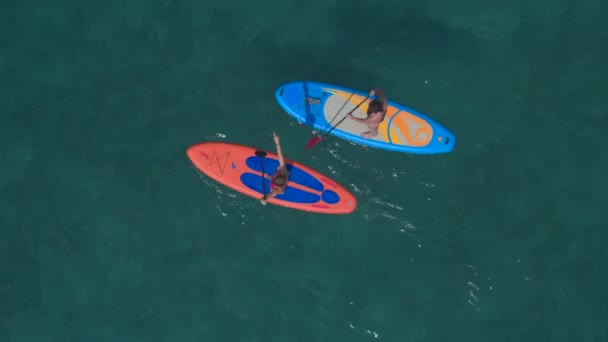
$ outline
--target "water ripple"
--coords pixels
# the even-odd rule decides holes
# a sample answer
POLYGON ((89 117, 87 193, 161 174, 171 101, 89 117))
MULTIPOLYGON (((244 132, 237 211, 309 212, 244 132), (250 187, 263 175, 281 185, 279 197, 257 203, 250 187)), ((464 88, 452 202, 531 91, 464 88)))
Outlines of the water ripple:
POLYGON ((348 322, 348 326, 350 329, 362 332, 369 336, 373 337, 374 339, 378 339, 381 337, 380 336, 377 332, 370 329, 359 327, 356 326, 350 322, 348 322))

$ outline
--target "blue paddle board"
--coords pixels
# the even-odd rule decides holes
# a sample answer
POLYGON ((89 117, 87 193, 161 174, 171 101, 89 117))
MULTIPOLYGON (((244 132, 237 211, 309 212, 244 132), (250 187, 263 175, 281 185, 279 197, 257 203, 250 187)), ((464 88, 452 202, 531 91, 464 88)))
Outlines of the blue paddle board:
MULTIPOLYGON (((453 133, 435 121, 421 113, 390 100, 392 94, 388 93, 388 108, 385 118, 378 128, 378 136, 370 138, 364 138, 360 135, 368 130, 367 126, 347 118, 340 123, 330 134, 360 144, 382 149, 400 152, 423 154, 435 154, 451 152, 454 148, 456 139, 453 133)), ((363 92, 329 84, 307 81, 298 81, 285 84, 278 88, 275 93, 276 98, 280 106, 300 123, 304 123, 322 132, 327 131, 345 117, 347 113, 354 109, 368 94, 363 92)), ((354 117, 365 118, 370 99, 357 108, 353 113, 354 117)))

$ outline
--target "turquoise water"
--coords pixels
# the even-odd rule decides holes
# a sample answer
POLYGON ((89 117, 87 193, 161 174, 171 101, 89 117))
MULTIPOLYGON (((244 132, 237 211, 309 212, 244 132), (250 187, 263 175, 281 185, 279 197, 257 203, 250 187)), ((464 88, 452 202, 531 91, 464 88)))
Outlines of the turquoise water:
POLYGON ((21 1, 4 5, 0 13, 0 142, 4 167, 0 173, 0 341, 608 341, 606 200, 608 159, 603 147, 607 143, 608 7, 604 2, 437 2, 370 1, 252 2, 141 1, 21 1), (448 155, 416 156, 371 149, 330 137, 310 151, 304 148, 312 129, 297 124, 277 106, 273 92, 282 83, 305 78, 364 90, 381 85, 389 98, 427 114, 457 134, 456 150, 448 155), (358 211, 348 216, 315 215, 260 203, 231 191, 196 173, 185 154, 187 146, 211 139, 273 149, 272 130, 281 136, 286 155, 326 174, 352 190, 360 201, 358 211))

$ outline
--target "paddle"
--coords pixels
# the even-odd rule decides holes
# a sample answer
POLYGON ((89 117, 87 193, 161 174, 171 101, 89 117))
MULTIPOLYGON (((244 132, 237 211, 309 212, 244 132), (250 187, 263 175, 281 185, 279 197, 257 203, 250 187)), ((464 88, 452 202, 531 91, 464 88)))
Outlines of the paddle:
POLYGON ((309 149, 316 145, 328 135, 337 127, 347 118, 348 114, 352 114, 356 109, 366 101, 368 100, 370 96, 368 95, 354 108, 348 113, 340 120, 326 132, 319 135, 310 139, 307 144, 307 149, 309 149))
POLYGON ((262 183, 262 192, 264 196, 266 194, 265 183, 264 160, 264 157, 268 154, 264 151, 255 151, 255 155, 260 158, 261 158, 261 163, 262 183))

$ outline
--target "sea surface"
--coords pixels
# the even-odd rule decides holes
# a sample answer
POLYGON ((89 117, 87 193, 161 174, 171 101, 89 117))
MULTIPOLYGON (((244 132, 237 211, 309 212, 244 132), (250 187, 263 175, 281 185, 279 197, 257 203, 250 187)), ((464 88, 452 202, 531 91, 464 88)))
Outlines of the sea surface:
POLYGON ((608 342, 608 200, 608 85, 608 3, 604 1, 364 1, 352 0, 270 1, 82 0, 60 1, 25 0, 2 3, 0 11, 0 342, 300 341, 461 341, 608 342), (278 106, 273 93, 281 84, 297 80, 313 80, 366 91, 374 87, 383 87, 389 99, 423 112, 452 131, 458 139, 453 153, 428 156, 398 153, 365 147, 331 136, 309 151, 305 147, 313 128, 297 123, 278 106), (205 141, 224 141, 273 150, 272 131, 280 135, 285 155, 331 177, 356 195, 360 206, 351 215, 319 215, 256 202, 198 173, 185 155, 187 147, 205 141))

